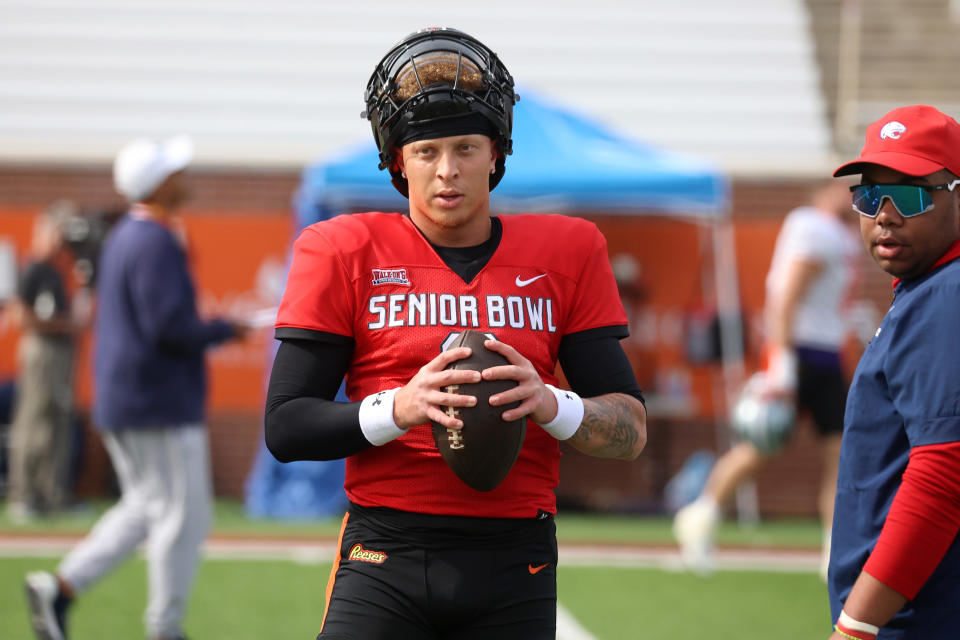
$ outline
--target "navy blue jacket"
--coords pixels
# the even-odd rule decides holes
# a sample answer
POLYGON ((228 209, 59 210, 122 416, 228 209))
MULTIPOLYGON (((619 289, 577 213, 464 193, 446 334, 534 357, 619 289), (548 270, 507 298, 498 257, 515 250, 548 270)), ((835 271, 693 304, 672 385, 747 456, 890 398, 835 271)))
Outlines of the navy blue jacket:
POLYGON ((120 220, 105 241, 98 269, 98 299, 95 329, 95 384, 94 421, 100 429, 118 429, 178 426, 203 421, 206 387, 204 349, 233 336, 231 325, 223 320, 203 321, 197 315, 194 289, 185 253, 173 234, 157 222, 127 217, 120 220))
MULTIPOLYGON (((925 275, 899 284, 890 308, 859 362, 847 400, 832 540, 829 587, 833 620, 836 620, 883 527, 913 447, 960 441, 960 336, 960 260, 955 260, 925 275)), ((880 632, 877 640, 957 638, 958 608, 960 601, 960 538, 956 539, 919 593, 880 632)))

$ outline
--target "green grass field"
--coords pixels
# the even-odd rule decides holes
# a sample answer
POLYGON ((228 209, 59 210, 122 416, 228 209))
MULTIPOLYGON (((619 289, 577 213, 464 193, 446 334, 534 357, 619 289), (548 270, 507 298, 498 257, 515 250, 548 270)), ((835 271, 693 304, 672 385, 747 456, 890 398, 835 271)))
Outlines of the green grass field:
MULTIPOLYGON (((825 638, 829 635, 826 589, 815 574, 750 571, 720 571, 707 578, 656 569, 617 567, 561 566, 559 572, 559 600, 587 630, 600 639, 668 638, 767 639, 774 628, 779 640, 825 638)), ((329 563, 306 564, 290 560, 206 559, 199 572, 186 623, 187 633, 195 640, 282 638, 314 638, 318 630, 329 563)), ((146 599, 145 563, 137 556, 79 598, 71 613, 71 640, 143 637, 141 618, 146 599)), ((670 543, 668 519, 579 515, 558 517, 560 543, 657 544, 670 543)), ((56 567, 56 557, 0 557, 0 636, 9 640, 32 639, 22 592, 22 575, 31 569, 56 567)), ((268 522, 247 520, 237 504, 219 503, 215 536, 303 538, 332 538, 338 530, 339 520, 312 522, 268 522)), ((813 522, 777 522, 746 530, 729 523, 721 529, 720 544, 768 548, 815 548, 819 541, 819 527, 813 522)), ((0 519, 0 533, 82 533, 94 520, 102 505, 90 511, 20 528, 0 519)))

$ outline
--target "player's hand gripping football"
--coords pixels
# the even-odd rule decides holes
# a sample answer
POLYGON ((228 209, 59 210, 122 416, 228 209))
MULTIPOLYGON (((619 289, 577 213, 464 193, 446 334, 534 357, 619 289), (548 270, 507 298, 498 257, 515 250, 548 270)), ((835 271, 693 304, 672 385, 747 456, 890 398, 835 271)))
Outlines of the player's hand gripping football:
POLYGON ((446 407, 473 407, 477 401, 476 397, 446 391, 446 387, 455 387, 462 384, 476 383, 481 380, 479 372, 468 370, 445 369, 451 362, 468 357, 471 353, 470 347, 458 347, 441 353, 421 368, 415 376, 396 393, 394 400, 394 420, 398 427, 405 429, 430 421, 434 421, 449 429, 460 429, 464 425, 459 418, 448 413, 446 407))
POLYGON ((558 409, 556 396, 547 388, 531 362, 510 345, 496 340, 486 340, 484 344, 489 349, 502 355, 509 361, 510 365, 493 367, 483 370, 482 375, 484 380, 514 380, 518 383, 516 387, 491 397, 490 404, 494 406, 504 405, 520 401, 520 406, 504 412, 502 416, 505 421, 511 421, 529 415, 532 420, 539 424, 548 423, 556 417, 558 409))

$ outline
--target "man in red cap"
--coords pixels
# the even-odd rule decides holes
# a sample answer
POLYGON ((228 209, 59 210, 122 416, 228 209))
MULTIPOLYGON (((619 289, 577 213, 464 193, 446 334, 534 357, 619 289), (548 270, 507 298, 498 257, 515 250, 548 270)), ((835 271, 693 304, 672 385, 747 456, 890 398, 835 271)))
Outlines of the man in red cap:
POLYGON ((919 105, 895 109, 869 127, 861 157, 838 168, 834 176, 861 174, 861 183, 853 188, 853 207, 860 215, 861 234, 869 253, 883 269, 895 277, 893 303, 860 360, 849 393, 846 410, 834 520, 829 586, 832 614, 836 624, 832 639, 949 638, 960 636, 960 451, 960 334, 957 330, 960 304, 960 123, 931 107, 919 105))

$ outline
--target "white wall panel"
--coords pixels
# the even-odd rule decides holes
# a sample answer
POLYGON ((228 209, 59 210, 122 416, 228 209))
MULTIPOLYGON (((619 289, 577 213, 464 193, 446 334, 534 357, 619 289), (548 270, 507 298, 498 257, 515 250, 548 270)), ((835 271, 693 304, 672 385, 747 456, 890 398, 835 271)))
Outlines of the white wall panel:
POLYGON ((189 132, 198 139, 198 164, 298 167, 369 136, 368 124, 360 118, 363 87, 376 62, 394 42, 423 25, 455 26, 477 36, 498 52, 517 80, 520 93, 532 90, 587 114, 630 137, 670 149, 710 157, 729 170, 751 173, 822 170, 827 164, 830 140, 803 0, 691 0, 666 3, 661 0, 524 1, 475 3, 317 0, 170 0, 162 3, 129 0, 0 0, 0 162, 106 163, 121 144, 132 136, 189 132))

